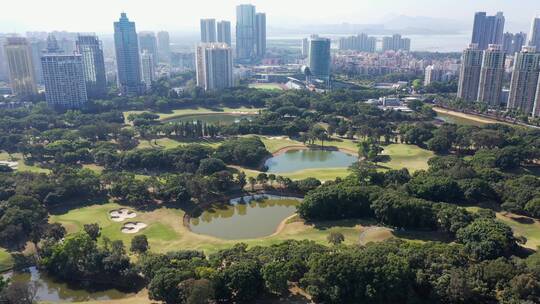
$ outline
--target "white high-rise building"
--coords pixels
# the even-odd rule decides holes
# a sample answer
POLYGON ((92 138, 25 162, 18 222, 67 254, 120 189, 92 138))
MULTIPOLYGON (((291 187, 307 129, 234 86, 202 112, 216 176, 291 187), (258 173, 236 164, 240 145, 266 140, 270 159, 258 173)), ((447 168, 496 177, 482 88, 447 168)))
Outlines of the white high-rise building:
POLYGON ((490 44, 483 54, 482 66, 481 69, 479 82, 478 101, 485 103, 491 106, 499 106, 500 104, 502 89, 504 78, 504 72, 505 56, 506 54, 501 45, 490 44))
POLYGON ((471 44, 468 48, 463 51, 460 72, 457 97, 466 101, 476 101, 478 96, 478 92, 481 68, 482 65, 483 51, 479 49, 478 44, 471 44))
POLYGON ((219 90, 234 86, 233 71, 233 58, 232 49, 226 43, 208 43, 206 44, 201 44, 197 47, 196 56, 196 63, 197 85, 207 90, 219 90))
POLYGON ((434 65, 430 65, 425 68, 425 73, 424 86, 428 86, 434 82, 440 82, 443 80, 444 72, 440 67, 434 65))
POLYGON ((87 95, 82 56, 78 54, 63 54, 55 40, 52 36, 48 40, 48 52, 42 56, 41 60, 45 89, 46 100, 48 104, 54 107, 67 108, 79 108, 87 102, 87 95))
POLYGON ((155 68, 154 58, 152 54, 146 50, 143 50, 141 54, 141 64, 142 80, 148 91, 150 89, 152 84, 155 80, 156 75, 155 68))

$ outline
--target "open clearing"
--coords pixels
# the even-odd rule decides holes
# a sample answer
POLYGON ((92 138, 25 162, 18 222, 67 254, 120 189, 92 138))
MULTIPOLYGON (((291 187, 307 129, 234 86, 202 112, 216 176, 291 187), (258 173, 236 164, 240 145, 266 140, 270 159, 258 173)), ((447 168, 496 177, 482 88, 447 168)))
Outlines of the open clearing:
POLYGON ((18 153, 9 154, 5 152, 1 152, 3 153, 0 153, 0 161, 9 161, 18 162, 18 167, 17 171, 22 172, 46 173, 50 172, 50 170, 36 166, 33 166, 25 164, 23 159, 22 154, 18 153))
POLYGON ((12 259, 10 253, 9 253, 4 249, 0 249, 0 272, 6 271, 12 267, 12 259))
POLYGON ((390 156, 390 161, 388 162, 379 163, 380 166, 385 169, 391 169, 398 170, 406 167, 411 173, 415 171, 428 169, 428 160, 435 155, 432 151, 426 150, 414 145, 400 144, 391 144, 384 147, 382 154, 390 156))
MULTIPOLYGON (((221 114, 225 113, 238 114, 257 114, 263 108, 251 108, 243 107, 235 108, 225 107, 213 109, 200 107, 192 107, 194 108, 189 108, 173 110, 167 113, 156 113, 161 121, 186 116, 200 114, 221 114)), ((126 123, 128 123, 127 117, 131 114, 139 114, 148 111, 127 111, 123 113, 124 117, 126 123)))
POLYGON ((284 85, 277 83, 253 83, 248 85, 250 86, 248 87, 252 88, 264 90, 284 90, 284 85))

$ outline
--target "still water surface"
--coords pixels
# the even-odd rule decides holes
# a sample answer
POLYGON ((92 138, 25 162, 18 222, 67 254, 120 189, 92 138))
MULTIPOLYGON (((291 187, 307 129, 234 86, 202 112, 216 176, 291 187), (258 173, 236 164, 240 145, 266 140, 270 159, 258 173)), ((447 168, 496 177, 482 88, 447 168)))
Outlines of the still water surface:
POLYGON ((223 239, 247 239, 268 236, 274 233, 282 221, 296 212, 296 207, 301 199, 296 198, 272 196, 256 197, 246 196, 245 198, 232 200, 227 205, 217 205, 203 212, 201 216, 191 219, 190 226, 191 230, 196 233, 208 235, 223 239))
POLYGON ((268 159, 265 163, 265 165, 268 169, 268 173, 288 173, 306 169, 319 168, 346 168, 358 160, 355 156, 339 151, 332 151, 316 149, 309 149, 305 150, 291 150, 268 159))

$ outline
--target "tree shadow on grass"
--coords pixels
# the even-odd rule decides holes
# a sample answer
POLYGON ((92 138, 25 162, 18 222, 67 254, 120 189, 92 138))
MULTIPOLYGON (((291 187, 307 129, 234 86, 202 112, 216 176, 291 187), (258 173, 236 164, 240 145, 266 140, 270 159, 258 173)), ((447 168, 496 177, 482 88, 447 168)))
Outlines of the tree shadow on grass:
POLYGON ((349 220, 326 221, 317 222, 306 222, 306 224, 310 224, 315 226, 313 227, 318 230, 328 230, 337 227, 342 227, 351 228, 355 227, 359 225, 364 226, 371 226, 376 225, 376 221, 368 219, 353 219, 349 220))
POLYGON ((447 234, 439 231, 431 231, 409 230, 393 230, 392 233, 395 237, 408 240, 425 241, 441 242, 446 243, 450 243, 454 240, 447 234))
POLYGON ((48 210, 51 215, 64 215, 73 210, 91 206, 96 205, 102 205, 106 204, 110 202, 109 198, 104 194, 96 197, 90 198, 75 198, 64 201, 60 204, 56 204, 51 206, 48 206, 48 210))

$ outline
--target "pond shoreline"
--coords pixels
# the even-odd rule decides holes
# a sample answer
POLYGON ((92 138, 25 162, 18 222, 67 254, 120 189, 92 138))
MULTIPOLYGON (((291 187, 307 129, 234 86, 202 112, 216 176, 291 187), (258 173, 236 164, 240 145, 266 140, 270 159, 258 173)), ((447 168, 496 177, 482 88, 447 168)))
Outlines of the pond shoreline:
MULTIPOLYGON (((289 197, 299 199, 303 199, 304 197, 295 193, 285 193, 274 191, 261 191, 263 192, 249 193, 243 193, 246 195, 232 195, 228 196, 222 200, 218 201, 211 202, 207 202, 199 205, 199 208, 204 211, 213 205, 232 206, 229 200, 235 199, 240 197, 260 195, 264 195, 285 197, 289 197)), ((190 222, 192 218, 188 213, 185 213, 183 217, 182 221, 184 228, 190 232, 199 235, 207 235, 194 232, 191 228, 190 222)), ((260 237, 262 238, 274 236, 282 231, 286 225, 286 221, 295 216, 298 213, 294 213, 294 214, 286 218, 277 226, 276 231, 272 234, 268 236, 260 237)), ((214 237, 218 239, 222 238, 214 237)))

